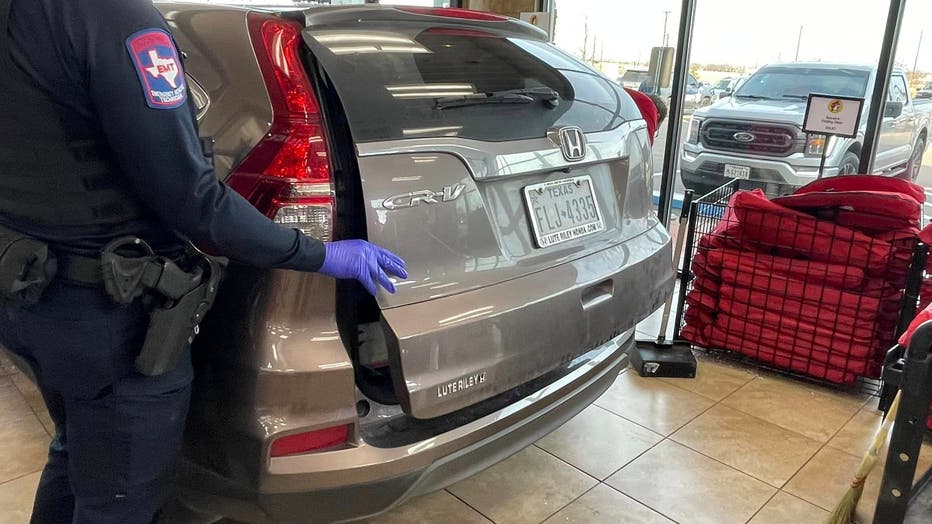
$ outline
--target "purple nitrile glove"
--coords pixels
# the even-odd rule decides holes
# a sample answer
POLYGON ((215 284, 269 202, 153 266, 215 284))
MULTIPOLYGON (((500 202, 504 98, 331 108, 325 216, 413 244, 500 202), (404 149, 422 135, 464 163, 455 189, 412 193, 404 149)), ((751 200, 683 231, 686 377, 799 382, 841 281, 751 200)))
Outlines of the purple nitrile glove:
POLYGON ((391 293, 395 293, 395 287, 386 273, 404 279, 408 277, 403 260, 389 251, 362 240, 344 240, 325 244, 326 252, 325 259, 319 273, 339 279, 356 279, 373 295, 377 294, 377 283, 391 293))

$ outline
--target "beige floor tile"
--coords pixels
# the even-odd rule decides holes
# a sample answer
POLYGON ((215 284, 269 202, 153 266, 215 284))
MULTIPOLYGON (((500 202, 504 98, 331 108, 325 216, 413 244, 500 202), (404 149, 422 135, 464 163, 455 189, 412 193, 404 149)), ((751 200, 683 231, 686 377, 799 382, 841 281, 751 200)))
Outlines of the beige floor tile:
POLYGON ((719 404, 703 414, 673 435, 671 439, 777 487, 781 487, 822 447, 821 443, 750 415, 719 404))
POLYGON ((677 379, 669 378, 661 379, 670 384, 699 394, 715 401, 719 401, 738 390, 754 378, 755 374, 751 371, 700 357, 698 362, 697 375, 694 379, 677 379))
POLYGON ((9 377, 0 377, 0 426, 6 423, 33 416, 33 411, 29 406, 23 396, 13 383, 9 377))
POLYGON ((678 522, 687 522, 691 524, 716 524, 745 523, 768 501, 777 490, 766 484, 674 442, 667 440, 656 446, 610 478, 606 483, 630 497, 678 522))
POLYGON ((548 518, 597 484, 596 480, 532 445, 509 459, 449 488, 450 492, 498 524, 527 523, 538 523, 548 518))
POLYGON ((28 522, 31 515, 35 493, 39 482, 40 473, 35 473, 21 478, 0 484, 0 524, 22 524, 28 522))
MULTIPOLYGON (((827 510, 831 510, 845 493, 861 461, 861 456, 850 454, 834 448, 825 447, 785 486, 784 491, 806 500, 827 510)), ((882 459, 868 477, 862 498, 858 508, 859 522, 871 522, 881 486, 886 453, 884 449, 881 454, 882 459)), ((916 479, 932 465, 932 445, 924 444, 916 474, 916 479)))
POLYGON ((4 354, 4 350, 0 347, 0 376, 6 376, 11 375, 18 372, 17 368, 13 364, 11 360, 4 354))
POLYGON ((825 519, 829 516, 828 512, 803 500, 781 491, 751 520, 748 524, 824 524, 825 519))
POLYGON ((866 402, 868 397, 840 392, 788 379, 762 376, 756 378, 724 400, 723 404, 763 419, 789 430, 799 433, 823 443, 831 439, 866 402))
POLYGON ((26 418, 22 418, 0 425, 0 483, 13 479, 41 470, 46 461, 50 438, 45 429, 33 414, 26 418))
POLYGON ((55 432, 55 425, 50 415, 47 411, 42 411, 36 414, 38 419, 45 429, 50 436, 54 436, 55 432))
POLYGON ((411 500, 400 507, 383 515, 364 521, 369 524, 431 524, 453 522, 468 524, 489 524, 490 521, 448 492, 444 490, 411 500))
POLYGON ((661 441, 664 437, 594 405, 588 408, 566 424, 538 442, 538 446, 568 463, 597 478, 603 480, 651 447, 661 441))
POLYGON ((873 409, 862 409, 848 422, 828 444, 828 446, 856 455, 860 455, 867 451, 873 440, 874 436, 882 421, 882 413, 873 409))
POLYGON ((11 380, 23 396, 26 401, 35 412, 40 412, 46 410, 45 402, 37 386, 27 377, 20 373, 10 376, 11 380))
POLYGON ((546 524, 570 523, 577 524, 673 524, 673 522, 623 494, 604 484, 600 484, 546 521, 546 524))
POLYGON ((669 435, 712 406, 714 402, 702 396, 679 388, 654 378, 641 378, 635 373, 626 373, 621 375, 603 396, 596 401, 597 405, 660 434, 669 435))

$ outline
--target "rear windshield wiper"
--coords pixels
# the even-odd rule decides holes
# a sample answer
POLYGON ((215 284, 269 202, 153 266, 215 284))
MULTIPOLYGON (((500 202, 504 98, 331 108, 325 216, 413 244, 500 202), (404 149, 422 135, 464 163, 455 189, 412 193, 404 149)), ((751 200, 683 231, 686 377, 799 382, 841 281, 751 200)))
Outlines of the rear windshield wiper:
POLYGON ((530 104, 539 99, 543 101, 546 106, 552 109, 559 105, 560 96, 554 89, 545 88, 535 88, 490 92, 438 98, 435 107, 439 109, 443 109, 491 104, 530 104))

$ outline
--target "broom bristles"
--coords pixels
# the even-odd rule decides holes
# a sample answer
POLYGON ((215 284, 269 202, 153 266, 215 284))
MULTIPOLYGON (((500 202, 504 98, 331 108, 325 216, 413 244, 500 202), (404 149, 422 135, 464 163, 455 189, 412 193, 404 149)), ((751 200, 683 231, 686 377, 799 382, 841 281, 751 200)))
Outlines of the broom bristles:
POLYGON ((857 507, 863 493, 866 480, 878 461, 880 453, 886 443, 890 428, 895 418, 900 402, 900 393, 898 392, 882 424, 876 432, 871 446, 863 458, 849 488, 833 512, 826 520, 826 524, 851 524, 854 520, 857 507))
POLYGON ((864 487, 862 483, 858 488, 853 488, 849 489, 836 507, 832 514, 826 519, 826 524, 851 524, 855 515, 856 509, 862 495, 864 487))

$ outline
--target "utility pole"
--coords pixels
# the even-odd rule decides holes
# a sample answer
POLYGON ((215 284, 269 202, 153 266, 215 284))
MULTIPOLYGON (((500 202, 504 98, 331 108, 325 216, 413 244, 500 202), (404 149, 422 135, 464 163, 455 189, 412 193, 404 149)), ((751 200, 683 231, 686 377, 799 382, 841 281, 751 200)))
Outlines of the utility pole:
POLYGON ((920 34, 919 41, 917 46, 917 50, 913 70, 914 78, 917 72, 918 61, 920 53, 924 31, 921 31, 920 34))
POLYGON ((802 35, 804 26, 801 25, 800 27, 797 45, 795 58, 794 61, 798 61, 799 59, 799 55, 801 44, 802 35))
POLYGON ((664 21, 663 37, 662 42, 664 47, 668 47, 669 43, 669 35, 667 29, 668 18, 671 12, 670 10, 664 11, 665 18, 664 21))

